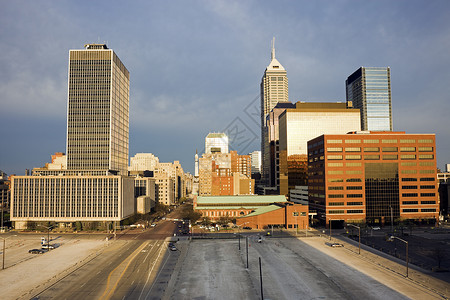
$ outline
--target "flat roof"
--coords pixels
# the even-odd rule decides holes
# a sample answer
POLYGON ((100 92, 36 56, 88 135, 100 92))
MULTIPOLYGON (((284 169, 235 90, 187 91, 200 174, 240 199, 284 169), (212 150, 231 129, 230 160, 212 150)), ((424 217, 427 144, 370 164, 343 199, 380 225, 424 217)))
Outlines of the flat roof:
POLYGON ((221 203, 226 204, 231 204, 235 203, 240 205, 244 203, 250 205, 253 203, 266 203, 283 202, 287 202, 285 195, 238 195, 236 196, 199 196, 197 199, 197 204, 206 204, 210 203, 219 204, 221 203))

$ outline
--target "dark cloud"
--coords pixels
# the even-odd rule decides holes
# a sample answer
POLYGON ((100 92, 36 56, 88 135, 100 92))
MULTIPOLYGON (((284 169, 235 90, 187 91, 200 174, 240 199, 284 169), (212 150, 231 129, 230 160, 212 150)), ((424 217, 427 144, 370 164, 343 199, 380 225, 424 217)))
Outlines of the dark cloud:
MULTIPOLYGON (((128 68, 131 74, 130 113, 130 157, 137 152, 152 152, 163 161, 180 160, 185 169, 192 171, 195 149, 203 150, 204 138, 209 131, 221 131, 237 120, 257 133, 257 125, 245 111, 258 95, 261 77, 270 59, 270 40, 276 35, 276 56, 288 71, 290 101, 345 101, 345 78, 360 66, 391 66, 394 128, 409 133, 436 133, 439 166, 450 162, 450 139, 448 130, 450 66, 450 5, 448 1, 350 1, 135 1, 131 2, 109 1, 4 1, 0 15, 0 114, 8 141, 0 147, 0 169, 8 173, 23 173, 24 167, 30 168, 43 165, 53 152, 65 150, 65 116, 66 112, 68 49, 81 49, 88 42, 107 42, 128 68)), ((259 141, 255 139, 245 151, 249 152, 259 148, 259 141)))

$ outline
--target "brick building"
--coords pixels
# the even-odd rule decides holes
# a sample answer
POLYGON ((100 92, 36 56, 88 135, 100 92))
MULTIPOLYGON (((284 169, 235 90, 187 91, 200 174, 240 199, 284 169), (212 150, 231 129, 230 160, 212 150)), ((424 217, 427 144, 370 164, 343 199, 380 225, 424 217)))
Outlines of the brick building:
POLYGON ((308 164, 309 172, 308 188, 310 209, 317 211, 319 220, 327 225, 331 222, 335 223, 366 222, 373 224, 379 224, 390 223, 391 218, 396 222, 403 220, 410 220, 433 223, 438 219, 439 209, 439 203, 438 199, 435 138, 435 134, 406 134, 402 132, 369 132, 365 131, 346 134, 325 134, 313 139, 308 142, 308 164))

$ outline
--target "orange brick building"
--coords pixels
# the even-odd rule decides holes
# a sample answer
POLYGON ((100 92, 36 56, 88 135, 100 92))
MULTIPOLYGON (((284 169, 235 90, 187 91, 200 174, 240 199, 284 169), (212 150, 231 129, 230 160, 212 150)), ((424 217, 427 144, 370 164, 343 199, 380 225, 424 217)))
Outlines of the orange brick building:
POLYGON ((236 225, 241 226, 247 226, 256 229, 265 229, 273 227, 271 226, 289 229, 304 229, 308 228, 308 205, 296 204, 288 202, 281 205, 271 205, 266 207, 260 208, 249 214, 236 220, 236 225))
POLYGON ((333 223, 367 222, 373 224, 380 224, 391 223, 391 214, 394 223, 403 220, 411 220, 430 223, 436 222, 439 214, 439 204, 436 178, 437 176, 435 134, 405 134, 405 132, 355 132, 348 134, 335 135, 327 134, 308 141, 308 189, 309 205, 311 210, 316 210, 320 221, 327 224, 333 223))

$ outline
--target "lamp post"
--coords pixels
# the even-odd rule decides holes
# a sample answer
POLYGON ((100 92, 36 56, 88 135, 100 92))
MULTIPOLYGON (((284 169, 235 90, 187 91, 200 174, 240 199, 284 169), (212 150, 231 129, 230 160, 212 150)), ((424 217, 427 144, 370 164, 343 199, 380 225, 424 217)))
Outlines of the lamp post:
POLYGON ((358 252, 360 255, 361 245, 361 233, 360 229, 361 229, 360 227, 352 224, 348 224, 346 225, 351 226, 357 228, 358 228, 359 242, 359 252, 358 252))
POLYGON ((332 223, 330 222, 333 220, 329 219, 329 239, 331 242, 331 232, 332 228, 331 227, 332 223))
POLYGON ((47 250, 51 250, 50 248, 50 244, 49 233, 50 229, 54 227, 55 226, 50 226, 38 225, 38 226, 46 228, 48 232, 47 245, 47 250))
POLYGON ((408 241, 402 239, 395 236, 391 236, 391 239, 397 239, 405 243, 406 245, 406 277, 408 277, 408 260, 409 262, 408 255, 408 241))
POLYGON ((238 233, 239 247, 238 246, 239 250, 241 250, 240 237, 240 226, 242 226, 250 222, 246 222, 240 225, 236 225, 238 228, 238 233))
POLYGON ((3 249, 2 262, 3 260, 2 265, 2 269, 4 269, 5 265, 5 248, 6 250, 5 243, 6 239, 10 239, 9 238, 17 236, 18 235, 14 235, 10 236, 6 238, 1 237, 3 238, 3 249))

